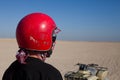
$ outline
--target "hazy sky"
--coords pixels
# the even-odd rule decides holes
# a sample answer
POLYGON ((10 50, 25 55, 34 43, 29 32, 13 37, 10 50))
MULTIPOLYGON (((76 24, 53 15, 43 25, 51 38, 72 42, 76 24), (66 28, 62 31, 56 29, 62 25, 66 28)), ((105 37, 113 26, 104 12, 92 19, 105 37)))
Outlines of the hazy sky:
POLYGON ((63 40, 71 40, 90 41, 120 41, 120 0, 1 0, 0 3, 0 37, 3 38, 15 38, 15 33, 16 27, 20 19, 26 15, 33 12, 42 12, 47 14, 52 17, 55 21, 58 27, 62 30, 60 34, 58 35, 58 39, 63 40))

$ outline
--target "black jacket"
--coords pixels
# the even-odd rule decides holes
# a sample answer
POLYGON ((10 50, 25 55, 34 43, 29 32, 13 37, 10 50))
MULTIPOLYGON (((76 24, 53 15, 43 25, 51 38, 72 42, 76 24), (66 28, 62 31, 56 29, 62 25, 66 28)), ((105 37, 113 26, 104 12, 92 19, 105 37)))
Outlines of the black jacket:
POLYGON ((17 60, 11 64, 7 70, 5 72, 3 76, 2 80, 63 80, 61 75, 59 71, 55 68, 49 64, 45 63, 42 61, 38 59, 30 57, 29 56, 26 60, 26 64, 22 64, 17 61, 17 60))

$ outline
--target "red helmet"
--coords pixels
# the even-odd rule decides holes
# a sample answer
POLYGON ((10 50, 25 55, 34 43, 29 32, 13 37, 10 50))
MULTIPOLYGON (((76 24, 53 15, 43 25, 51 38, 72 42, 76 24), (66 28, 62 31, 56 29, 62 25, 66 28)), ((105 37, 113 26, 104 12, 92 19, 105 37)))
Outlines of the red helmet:
POLYGON ((57 33, 57 32, 54 31, 57 29, 57 28, 55 23, 51 17, 43 13, 32 13, 26 16, 22 19, 21 20, 18 25, 16 31, 16 36, 17 42, 19 47, 22 48, 30 50, 41 51, 47 51, 51 49, 55 40, 54 41, 55 37, 53 35, 57 33))

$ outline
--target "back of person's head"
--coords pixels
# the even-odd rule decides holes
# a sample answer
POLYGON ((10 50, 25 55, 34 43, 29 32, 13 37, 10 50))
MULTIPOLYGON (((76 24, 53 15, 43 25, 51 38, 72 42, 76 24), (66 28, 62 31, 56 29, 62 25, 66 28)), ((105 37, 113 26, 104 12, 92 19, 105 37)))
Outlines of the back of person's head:
POLYGON ((46 53, 47 51, 47 57, 49 57, 50 56, 52 52, 52 48, 54 47, 54 44, 56 40, 56 34, 60 31, 57 27, 53 19, 49 16, 43 13, 36 12, 38 13, 33 13, 29 14, 22 18, 18 24, 16 31, 16 38, 18 45, 21 51, 22 49, 25 50, 37 52, 41 52, 44 53, 44 52, 46 53))

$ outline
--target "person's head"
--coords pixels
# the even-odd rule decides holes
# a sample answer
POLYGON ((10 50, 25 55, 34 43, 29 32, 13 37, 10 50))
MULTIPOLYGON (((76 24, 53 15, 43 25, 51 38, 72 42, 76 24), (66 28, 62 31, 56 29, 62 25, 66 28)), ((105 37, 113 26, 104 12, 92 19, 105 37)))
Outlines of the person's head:
POLYGON ((56 34, 60 31, 57 27, 53 19, 49 16, 43 13, 42 13, 36 12, 38 13, 33 13, 29 14, 22 18, 18 24, 16 31, 16 38, 18 45, 21 51, 22 50, 26 52, 27 51, 36 52, 40 54, 46 54, 47 58, 48 56, 49 58, 52 53, 54 45, 56 40, 56 36, 57 36, 56 34))

